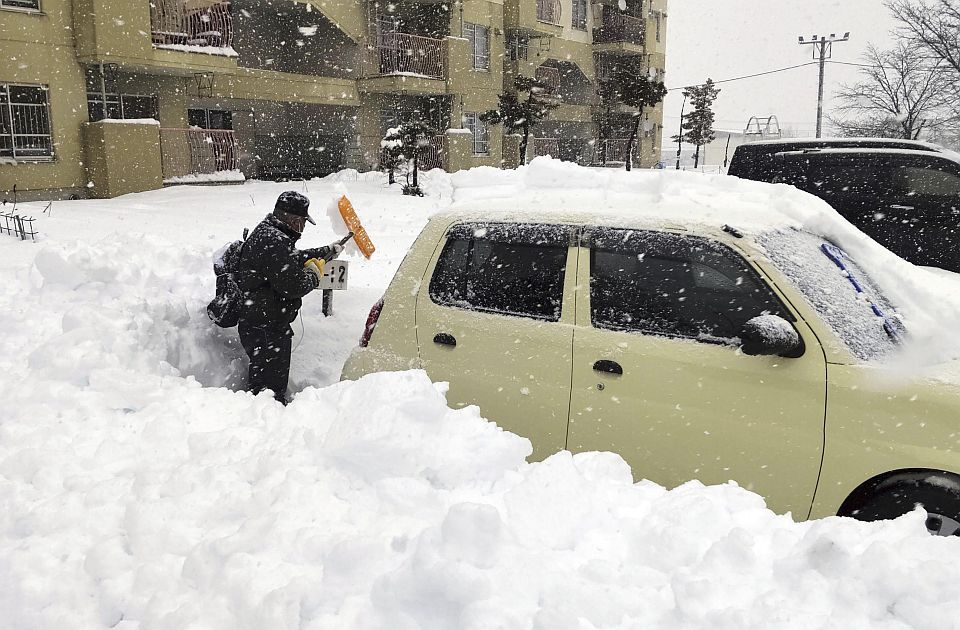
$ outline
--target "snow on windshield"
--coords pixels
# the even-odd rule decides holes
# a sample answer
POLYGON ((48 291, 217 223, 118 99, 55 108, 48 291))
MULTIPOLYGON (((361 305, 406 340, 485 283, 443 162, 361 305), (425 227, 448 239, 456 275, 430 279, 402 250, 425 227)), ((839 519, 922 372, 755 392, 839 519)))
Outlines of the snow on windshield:
POLYGON ((865 270, 849 257, 844 260, 847 271, 842 270, 821 248, 826 241, 821 237, 798 230, 785 230, 766 233, 758 238, 758 242, 781 271, 787 275, 855 356, 866 361, 886 355, 898 346, 896 340, 884 327, 884 318, 877 315, 872 303, 898 327, 902 327, 894 307, 878 288, 865 270), (864 292, 858 292, 851 280, 851 275, 862 287, 864 292))

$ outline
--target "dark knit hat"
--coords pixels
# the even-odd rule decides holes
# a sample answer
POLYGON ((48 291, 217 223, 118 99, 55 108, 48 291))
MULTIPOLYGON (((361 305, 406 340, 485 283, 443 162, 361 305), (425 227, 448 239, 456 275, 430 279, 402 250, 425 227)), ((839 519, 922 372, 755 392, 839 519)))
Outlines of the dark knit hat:
POLYGON ((285 191, 278 198, 275 205, 275 211, 281 211, 293 215, 306 218, 312 224, 316 225, 315 221, 308 213, 310 202, 307 197, 295 191, 285 191))

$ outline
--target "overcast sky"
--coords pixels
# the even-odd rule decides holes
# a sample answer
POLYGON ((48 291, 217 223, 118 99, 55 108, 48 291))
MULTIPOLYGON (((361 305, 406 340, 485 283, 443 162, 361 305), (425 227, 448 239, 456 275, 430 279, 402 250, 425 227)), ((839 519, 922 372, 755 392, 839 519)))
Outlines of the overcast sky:
MULTIPOLYGON (((812 61, 811 46, 799 46, 797 36, 851 32, 851 41, 834 45, 833 58, 839 61, 860 62, 868 42, 883 47, 891 43, 892 21, 880 0, 671 0, 668 7, 667 84, 668 88, 701 83, 708 77, 717 80, 752 74, 812 61)), ((818 67, 812 65, 782 73, 723 84, 715 108, 717 129, 742 129, 751 116, 777 115, 782 127, 812 132, 815 128, 818 67)), ((841 83, 856 81, 857 68, 827 64, 825 94, 828 99, 841 83)), ((675 134, 683 98, 680 90, 670 92, 665 105, 665 138, 675 134)))

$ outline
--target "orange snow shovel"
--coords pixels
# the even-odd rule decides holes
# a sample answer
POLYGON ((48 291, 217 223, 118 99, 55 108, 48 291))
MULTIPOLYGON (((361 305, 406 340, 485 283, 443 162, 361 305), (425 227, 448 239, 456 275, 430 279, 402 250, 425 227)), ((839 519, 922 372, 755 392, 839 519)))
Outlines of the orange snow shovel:
POLYGON ((351 203, 347 197, 343 196, 339 201, 338 206, 340 214, 346 226, 352 233, 357 246, 365 258, 369 259, 376 249, 362 225, 351 203))

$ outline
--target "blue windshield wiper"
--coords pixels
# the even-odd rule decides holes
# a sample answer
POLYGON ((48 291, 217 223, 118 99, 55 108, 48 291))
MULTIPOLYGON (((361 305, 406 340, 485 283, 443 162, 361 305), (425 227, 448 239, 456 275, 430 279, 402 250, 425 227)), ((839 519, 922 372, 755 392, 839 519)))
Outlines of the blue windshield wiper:
POLYGON ((885 314, 873 298, 867 295, 862 285, 845 263, 845 259, 849 259, 845 252, 835 245, 828 243, 822 243, 821 249, 825 255, 837 265, 844 273, 859 294, 863 294, 866 298, 876 316, 880 317, 883 322, 883 327, 885 331, 891 339, 898 343, 902 341, 902 336, 893 319, 885 314))

